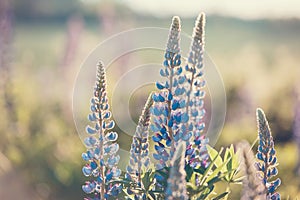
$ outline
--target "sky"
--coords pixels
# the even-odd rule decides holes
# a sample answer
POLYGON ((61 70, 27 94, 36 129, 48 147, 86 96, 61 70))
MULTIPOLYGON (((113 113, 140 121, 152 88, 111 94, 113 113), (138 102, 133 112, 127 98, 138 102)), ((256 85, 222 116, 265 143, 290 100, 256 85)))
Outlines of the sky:
POLYGON ((216 14, 235 17, 246 19, 278 18, 300 18, 300 0, 232 0, 165 0, 119 0, 129 5, 133 10, 146 14, 150 14, 158 16, 178 15, 186 17, 191 17, 196 15, 202 11, 208 14, 216 14))

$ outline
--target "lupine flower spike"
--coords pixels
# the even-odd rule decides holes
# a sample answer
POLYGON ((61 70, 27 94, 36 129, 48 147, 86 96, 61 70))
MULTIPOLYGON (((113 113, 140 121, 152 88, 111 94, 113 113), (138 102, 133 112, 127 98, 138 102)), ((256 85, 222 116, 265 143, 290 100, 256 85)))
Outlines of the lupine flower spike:
POLYGON ((256 155, 259 160, 260 161, 256 163, 258 169, 260 173, 260 179, 261 177, 263 183, 267 190, 266 195, 267 199, 276 200, 280 200, 280 194, 276 192, 275 192, 277 188, 280 184, 281 182, 279 178, 273 181, 269 180, 273 177, 277 175, 278 171, 276 166, 278 165, 277 160, 275 153, 273 138, 271 134, 271 131, 268 122, 264 113, 262 109, 258 108, 257 111, 257 118, 258 130, 259 142, 257 155, 256 155))
MULTIPOLYGON (((125 177, 129 180, 134 181, 138 187, 144 189, 142 183, 142 175, 146 172, 149 167, 150 163, 149 154, 149 141, 148 139, 149 135, 150 113, 150 109, 153 103, 152 94, 150 94, 139 119, 135 134, 134 134, 130 152, 130 158, 125 177)), ((146 199, 146 193, 140 194, 135 194, 135 199, 146 199)), ((132 193, 134 192, 129 189, 128 193, 132 193)))
POLYGON ((193 140, 188 143, 186 155, 188 163, 193 167, 197 167, 201 165, 205 167, 208 165, 208 161, 209 157, 207 153, 206 144, 208 143, 208 139, 204 137, 202 133, 205 126, 203 119, 205 113, 205 109, 203 107, 203 101, 205 94, 203 87, 205 86, 205 82, 203 78, 203 67, 204 63, 203 58, 204 54, 205 24, 205 13, 200 13, 195 23, 195 26, 193 32, 193 38, 191 43, 190 50, 188 57, 187 64, 185 67, 187 84, 186 89, 187 102, 186 107, 186 113, 190 116, 190 120, 185 124, 185 128, 192 137, 193 140))
MULTIPOLYGON (((153 95, 154 105, 152 110, 153 118, 153 124, 151 128, 154 133, 153 140, 156 143, 155 148, 156 152, 153 156, 158 162, 155 168, 159 170, 170 166, 169 162, 172 158, 177 146, 179 142, 183 141, 187 144, 186 153, 186 162, 193 167, 198 167, 202 165, 207 166, 208 156, 206 149, 207 139, 201 134, 204 128, 203 117, 205 112, 203 108, 203 103, 204 93, 203 88, 205 84, 203 77, 203 70, 204 36, 205 15, 201 13, 196 22, 194 30, 193 37, 187 64, 184 70, 181 66, 181 57, 179 45, 180 39, 180 19, 174 16, 169 34, 165 56, 164 67, 159 73, 168 80, 164 83, 157 83, 156 86, 160 91, 153 95)), ((157 180, 164 180, 158 175, 156 175, 157 180)))
POLYGON ((265 192, 265 188, 262 182, 258 179, 257 174, 257 170, 254 165, 255 163, 255 158, 250 146, 248 142, 244 141, 245 142, 242 142, 237 145, 237 149, 239 149, 240 157, 241 169, 245 177, 244 176, 243 183, 243 188, 242 193, 241 200, 266 200, 265 192))
POLYGON ((152 138, 155 143, 155 152, 152 157, 158 161, 156 164, 156 172, 155 176, 157 189, 165 189, 167 179, 161 174, 168 174, 167 168, 170 167, 170 162, 173 157, 174 153, 179 142, 182 141, 189 142, 192 135, 183 125, 188 122, 189 118, 188 114, 185 112, 186 104, 185 86, 186 78, 183 72, 183 68, 181 66, 180 41, 180 36, 181 26, 179 17, 174 16, 172 22, 169 34, 165 55, 164 65, 159 74, 167 80, 163 83, 159 82, 155 83, 160 92, 153 94, 154 105, 150 112, 153 114, 153 122, 150 129, 155 133, 152 138), (161 173, 159 173, 161 169, 161 173))
POLYGON ((186 182, 185 161, 185 152, 186 146, 184 142, 181 142, 178 146, 178 147, 174 156, 172 159, 171 164, 171 168, 170 175, 168 179, 168 184, 166 192, 166 200, 186 200, 188 199, 187 195, 186 186, 186 182))
POLYGON ((87 152, 82 154, 82 158, 88 163, 82 168, 83 173, 86 177, 90 177, 90 181, 87 181, 82 187, 83 191, 88 194, 92 194, 93 197, 85 198, 92 200, 103 200, 118 195, 122 188, 120 184, 114 184, 111 182, 119 177, 122 171, 117 166, 120 158, 117 153, 119 146, 116 142, 118 134, 110 130, 114 127, 114 122, 111 118, 106 90, 106 82, 105 69, 103 63, 99 61, 97 72, 97 78, 94 90, 94 95, 91 100, 91 114, 88 115, 88 119, 93 123, 93 126, 87 126, 86 131, 89 136, 85 138, 84 142, 87 147, 87 152))
POLYGON ((185 101, 181 100, 180 97, 185 91, 181 84, 183 83, 180 77, 181 72, 182 74, 180 49, 179 44, 181 27, 179 17, 173 17, 166 49, 164 65, 163 69, 161 69, 160 74, 167 79, 165 83, 155 83, 160 92, 153 94, 154 105, 150 112, 153 114, 153 123, 150 127, 154 133, 153 140, 156 143, 155 148, 156 152, 152 155, 158 162, 155 169, 162 169, 169 166, 169 163, 174 153, 176 146, 176 144, 182 136, 182 132, 180 132, 178 124, 180 124, 182 120, 187 121, 188 117, 187 115, 183 116, 180 112, 181 108, 185 107, 185 101))

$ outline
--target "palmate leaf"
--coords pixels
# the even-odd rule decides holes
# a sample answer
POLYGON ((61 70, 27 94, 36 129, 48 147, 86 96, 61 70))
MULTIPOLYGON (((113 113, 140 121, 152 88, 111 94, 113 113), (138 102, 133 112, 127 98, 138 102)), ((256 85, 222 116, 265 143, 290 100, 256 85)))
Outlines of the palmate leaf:
POLYGON ((151 186, 153 186, 154 176, 154 172, 151 170, 153 169, 149 169, 143 176, 142 180, 144 188, 146 191, 150 191, 151 190, 151 186))
MULTIPOLYGON (((227 160, 223 162, 222 165, 221 165, 213 170, 213 171, 207 178, 207 182, 211 181, 213 179, 218 176, 219 172, 221 175, 222 170, 223 172, 225 167, 227 164, 227 162, 228 164, 230 160, 227 160)), ((224 172, 222 173, 228 173, 230 172, 226 171, 224 172)))
MULTIPOLYGON (((213 148, 207 145, 207 150, 210 157, 210 163, 207 168, 203 168, 199 167, 200 168, 193 169, 193 173, 190 175, 190 179, 188 185, 187 184, 189 196, 192 199, 204 199, 211 195, 213 191, 215 184, 219 182, 224 181, 232 183, 236 183, 240 181, 235 175, 238 173, 239 163, 237 159, 237 155, 234 151, 233 146, 226 148, 225 154, 223 159, 221 155, 225 148, 221 148, 219 152, 213 148), (194 184, 195 182, 199 182, 199 185, 194 184), (197 177, 198 181, 195 181, 197 177)), ((227 195, 229 192, 227 191, 221 195, 216 197, 220 198, 227 195)))
POLYGON ((239 173, 239 168, 240 164, 239 162, 238 155, 234 150, 234 148, 232 144, 229 149, 228 147, 225 152, 224 158, 224 162, 226 162, 228 160, 226 167, 226 170, 228 173, 224 178, 226 182, 231 183, 237 183, 240 181, 237 181, 237 176, 236 178, 238 171, 239 173))
POLYGON ((212 163, 217 167, 221 166, 223 163, 223 159, 222 159, 220 154, 223 152, 223 148, 221 148, 221 150, 219 152, 213 148, 208 145, 207 144, 207 148, 209 156, 211 160, 211 161, 215 161, 212 163))
MULTIPOLYGON (((191 176, 193 180, 189 182, 188 187, 189 197, 198 199, 198 198, 202 199, 207 197, 213 190, 214 186, 214 182, 209 182, 208 177, 214 172, 213 169, 216 165, 220 167, 222 167, 223 163, 222 159, 220 156, 223 150, 223 148, 218 152, 212 148, 207 145, 208 153, 211 157, 211 161, 208 166, 205 170, 200 170, 201 167, 193 170, 195 174, 191 176), (195 180, 196 178, 200 179, 196 182, 195 180), (194 184, 198 182, 200 184, 194 184), (200 172, 202 173, 197 173, 200 172)), ((221 179, 217 180, 220 181, 221 179)))

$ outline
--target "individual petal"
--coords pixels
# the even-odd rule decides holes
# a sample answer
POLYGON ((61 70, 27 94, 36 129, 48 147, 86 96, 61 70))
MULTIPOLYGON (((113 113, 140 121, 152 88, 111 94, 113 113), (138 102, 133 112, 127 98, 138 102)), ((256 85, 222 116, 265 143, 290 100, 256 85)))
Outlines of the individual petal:
POLYGON ((90 134, 95 134, 96 132, 97 131, 93 128, 92 128, 88 125, 86 128, 86 132, 90 134))

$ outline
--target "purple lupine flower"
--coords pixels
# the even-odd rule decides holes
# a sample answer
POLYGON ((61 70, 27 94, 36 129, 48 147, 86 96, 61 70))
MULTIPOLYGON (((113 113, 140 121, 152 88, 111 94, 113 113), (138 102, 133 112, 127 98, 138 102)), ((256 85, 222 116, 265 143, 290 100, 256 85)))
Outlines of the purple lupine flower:
POLYGON ((178 146, 175 155, 172 159, 171 164, 171 168, 170 175, 167 182, 168 182, 167 188, 165 193, 166 199, 167 200, 187 200, 188 198, 186 188, 186 182, 185 161, 185 151, 186 147, 185 142, 181 142, 178 146))
POLYGON ((295 141, 297 145, 298 151, 298 159, 296 168, 296 172, 300 177, 300 94, 298 95, 297 96, 297 100, 295 108, 294 125, 293 130, 293 134, 295 141))
POLYGON ((94 194, 90 199, 100 199, 102 200, 107 199, 112 196, 117 196, 123 187, 118 184, 112 184, 111 182, 119 177, 122 171, 117 166, 120 158, 117 153, 119 146, 116 142, 118 134, 110 130, 114 127, 114 122, 111 118, 106 90, 106 79, 104 66, 102 62, 99 62, 97 72, 97 76, 96 85, 94 91, 94 95, 91 100, 91 114, 88 115, 88 119, 93 123, 93 126, 87 126, 86 131, 89 136, 85 138, 84 142, 87 147, 87 152, 82 154, 82 158, 88 163, 81 170, 86 177, 90 177, 90 181, 87 181, 82 187, 83 191, 88 194, 94 194))
MULTIPOLYGON (((151 129, 154 133, 153 140, 156 143, 155 148, 156 152, 152 155, 158 162, 155 169, 162 170, 170 165, 170 161, 173 157, 175 151, 179 142, 184 141, 186 144, 186 163, 195 168, 200 166, 207 167, 209 163, 209 158, 206 147, 208 140, 202 133, 205 126, 203 119, 205 112, 203 105, 203 99, 205 95, 203 88, 205 84, 203 76, 204 31, 205 16, 202 12, 198 17, 195 25, 191 47, 188 62, 185 68, 181 68, 181 59, 179 43, 180 39, 180 18, 174 17, 171 26, 165 55, 164 68, 160 70, 160 75, 167 79, 164 83, 156 82, 156 86, 160 91, 153 95, 154 105, 150 112, 154 115, 151 129)), ((156 175, 157 181, 161 180, 161 176, 156 175)))
POLYGON ((278 177, 276 180, 272 181, 270 179, 275 176, 277 175, 278 171, 276 166, 278 165, 277 159, 275 154, 276 152, 274 148, 274 143, 270 128, 268 122, 264 113, 262 109, 258 108, 257 111, 257 119, 258 131, 259 141, 258 150, 256 156, 258 158, 259 162, 256 163, 257 168, 260 173, 259 174, 262 181, 267 190, 266 195, 267 199, 281 200, 280 199, 280 197, 279 193, 274 192, 281 183, 281 181, 278 177))
POLYGON ((186 112, 191 119, 184 125, 187 132, 193 135, 192 140, 194 141, 189 141, 188 146, 189 151, 186 152, 186 160, 192 167, 196 167, 200 166, 207 167, 209 157, 207 153, 206 146, 208 140, 202 133, 204 129, 205 125, 203 121, 203 118, 205 114, 205 109, 203 108, 205 92, 204 93, 203 87, 205 86, 205 82, 203 78, 203 63, 204 50, 205 26, 205 13, 200 13, 195 23, 195 26, 193 32, 193 38, 190 47, 190 52, 188 56, 188 61, 185 68, 186 72, 186 77, 187 81, 186 92, 187 97, 186 112))
MULTIPOLYGON (((142 183, 142 174, 147 171, 150 164, 149 151, 149 141, 148 139, 149 135, 150 113, 150 109, 153 103, 152 94, 150 94, 139 119, 135 134, 134 133, 133 140, 131 145, 130 154, 130 159, 125 176, 128 179, 135 182, 138 187, 145 189, 142 183)), ((135 193, 135 199, 142 199, 146 198, 146 193, 135 193)), ((129 187, 129 193, 134 193, 129 187)))
POLYGON ((183 82, 184 76, 182 76, 180 45, 179 47, 181 26, 179 17, 173 17, 166 49, 164 65, 163 69, 161 69, 160 74, 167 79, 164 83, 156 83, 156 86, 160 91, 152 96, 155 103, 151 111, 153 117, 153 121, 151 128, 154 133, 153 140, 156 143, 155 148, 156 152, 153 156, 158 162, 156 165, 156 169, 162 169, 169 166, 177 145, 179 140, 184 137, 184 133, 180 128, 180 124, 184 121, 188 121, 188 116, 180 111, 185 107, 185 100, 181 96, 185 93, 185 89, 182 84, 183 82))

